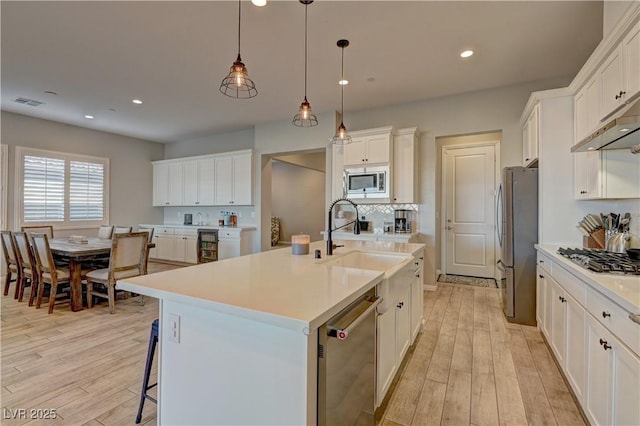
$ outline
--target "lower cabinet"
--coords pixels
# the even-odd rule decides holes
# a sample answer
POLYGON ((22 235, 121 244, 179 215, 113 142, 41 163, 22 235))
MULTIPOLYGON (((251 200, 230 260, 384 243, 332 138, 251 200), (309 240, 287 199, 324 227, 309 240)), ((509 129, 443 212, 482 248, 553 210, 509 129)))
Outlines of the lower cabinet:
POLYGON ((553 276, 540 266, 540 260, 538 264, 537 299, 540 304, 537 308, 538 326, 545 336, 555 357, 591 425, 640 425, 640 358, 637 353, 637 342, 633 341, 634 333, 640 336, 640 327, 627 318, 628 313, 602 294, 557 264, 553 264, 553 276), (577 302, 583 297, 585 289, 587 296, 584 303, 577 302), (573 297, 579 288, 582 295, 573 297))
POLYGON ((219 229, 218 239, 218 260, 222 260, 254 253, 254 242, 255 230, 229 229, 219 229))
POLYGON ((179 230, 177 228, 174 239, 174 256, 172 260, 188 263, 197 263, 197 230, 193 229, 179 230))
POLYGON ((591 423, 595 425, 640 425, 640 359, 625 347, 623 343, 614 336, 593 317, 589 316, 587 323, 588 332, 587 365, 588 390, 585 411, 591 423))

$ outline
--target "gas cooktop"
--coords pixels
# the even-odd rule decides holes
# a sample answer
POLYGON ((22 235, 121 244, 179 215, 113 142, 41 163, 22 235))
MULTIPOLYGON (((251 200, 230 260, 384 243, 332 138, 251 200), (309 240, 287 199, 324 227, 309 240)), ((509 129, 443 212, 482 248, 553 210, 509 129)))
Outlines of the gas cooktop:
POLYGON ((619 273, 640 275, 640 261, 633 260, 625 253, 617 253, 599 249, 560 248, 556 251, 561 255, 569 259, 583 267, 592 271, 602 273, 619 273))

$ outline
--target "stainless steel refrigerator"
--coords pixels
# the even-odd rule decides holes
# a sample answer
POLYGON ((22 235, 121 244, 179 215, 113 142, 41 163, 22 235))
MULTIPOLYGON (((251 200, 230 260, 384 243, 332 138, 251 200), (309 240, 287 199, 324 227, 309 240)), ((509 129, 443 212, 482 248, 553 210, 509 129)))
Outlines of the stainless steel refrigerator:
POLYGON ((498 238, 501 248, 501 257, 498 261, 498 267, 505 273, 502 281, 503 303, 503 308, 508 321, 528 325, 536 325, 536 251, 533 245, 537 243, 538 233, 538 168, 508 167, 503 169, 502 182, 498 191, 497 215, 502 217, 498 221, 498 238))

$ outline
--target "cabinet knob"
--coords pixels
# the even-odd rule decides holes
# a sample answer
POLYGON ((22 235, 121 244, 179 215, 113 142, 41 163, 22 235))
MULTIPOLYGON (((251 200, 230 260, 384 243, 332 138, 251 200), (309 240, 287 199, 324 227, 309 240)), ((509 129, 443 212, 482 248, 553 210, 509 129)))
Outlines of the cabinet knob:
POLYGON ((417 278, 420 278, 420 274, 418 272, 416 275, 417 278))
POLYGON ((165 205, 169 205, 169 202, 165 202, 165 205))
POLYGON ((624 91, 620 91, 615 97, 616 101, 618 99, 620 99, 627 93, 624 91))
POLYGON ((602 314, 603 318, 611 317, 611 314, 605 311, 603 311, 602 314))
POLYGON ((397 308, 401 309, 402 308, 404 304, 403 302, 399 302, 397 305, 397 308))
POLYGON ((544 276, 540 274, 539 273, 539 278, 542 279, 544 279, 544 276))
POLYGON ((566 301, 566 299, 564 297, 560 296, 559 295, 559 300, 563 303, 567 302, 566 301))
POLYGON ((607 350, 612 348, 613 347, 607 344, 609 343, 605 340, 601 338, 599 341, 600 345, 603 346, 604 350, 607 350))
POLYGON ((526 157, 525 161, 529 161, 531 159, 527 158, 526 157))
POLYGON ((544 263, 544 260, 542 260, 538 261, 542 264, 544 263))
POLYGON ((195 202, 196 206, 197 205, 201 203, 198 201, 195 202))

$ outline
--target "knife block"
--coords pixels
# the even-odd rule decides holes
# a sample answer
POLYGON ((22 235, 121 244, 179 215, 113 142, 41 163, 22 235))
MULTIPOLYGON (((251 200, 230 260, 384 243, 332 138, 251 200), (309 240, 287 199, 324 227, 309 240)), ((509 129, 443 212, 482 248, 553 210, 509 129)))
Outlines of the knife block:
POLYGON ((603 227, 595 231, 589 236, 583 236, 583 248, 588 248, 605 249, 605 233, 603 227))

